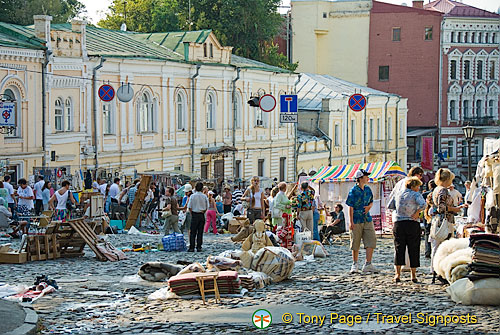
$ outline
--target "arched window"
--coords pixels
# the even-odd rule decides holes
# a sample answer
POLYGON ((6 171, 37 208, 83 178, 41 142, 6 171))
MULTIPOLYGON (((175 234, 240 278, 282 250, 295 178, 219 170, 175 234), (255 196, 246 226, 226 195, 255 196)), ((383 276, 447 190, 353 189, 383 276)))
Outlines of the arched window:
POLYGON ((177 120, 177 130, 179 130, 184 131, 186 127, 186 123, 187 119, 186 115, 187 109, 186 104, 186 100, 184 94, 179 91, 177 94, 176 100, 177 120))
POLYGON ((210 92, 207 96, 207 129, 214 129, 215 125, 215 99, 214 94, 210 92))
POLYGON ((19 137, 21 133, 21 123, 20 121, 21 117, 20 98, 20 94, 16 94, 17 90, 15 88, 9 89, 11 88, 7 88, 3 93, 4 94, 4 98, 10 101, 14 101, 15 102, 14 111, 14 115, 16 127, 14 131, 10 133, 3 135, 6 137, 19 137))
POLYGON ((55 102, 55 130, 58 131, 64 131, 64 108, 63 104, 62 99, 58 98, 55 102))
POLYGON ((138 127, 139 132, 153 132, 156 127, 154 117, 155 110, 154 109, 154 103, 152 98, 148 92, 144 92, 141 97, 138 106, 139 110, 139 114, 138 127))
POLYGON ((234 104, 235 104, 234 108, 235 112, 235 128, 241 128, 242 116, 242 112, 241 97, 239 93, 236 93, 235 95, 235 99, 234 104))
POLYGON ((103 125, 103 134, 113 134, 114 132, 113 126, 114 124, 112 108, 111 103, 105 103, 102 105, 103 125))
POLYGON ((476 117, 482 117, 483 102, 482 100, 477 100, 476 103, 476 117))
POLYGON ((65 113, 64 118, 65 116, 64 126, 64 130, 67 131, 71 131, 73 127, 72 116, 72 102, 70 98, 67 98, 65 101, 65 113))

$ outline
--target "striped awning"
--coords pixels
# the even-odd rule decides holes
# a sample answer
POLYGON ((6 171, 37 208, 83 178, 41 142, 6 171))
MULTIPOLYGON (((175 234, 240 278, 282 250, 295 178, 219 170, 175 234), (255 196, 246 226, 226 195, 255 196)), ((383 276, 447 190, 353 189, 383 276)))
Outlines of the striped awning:
POLYGON ((363 169, 370 173, 370 181, 373 182, 379 181, 390 175, 395 175, 406 176, 406 174, 400 166, 395 161, 389 161, 387 162, 383 162, 347 165, 331 166, 322 167, 316 174, 309 178, 310 181, 315 182, 332 182, 355 181, 354 176, 355 172, 360 169, 363 169))

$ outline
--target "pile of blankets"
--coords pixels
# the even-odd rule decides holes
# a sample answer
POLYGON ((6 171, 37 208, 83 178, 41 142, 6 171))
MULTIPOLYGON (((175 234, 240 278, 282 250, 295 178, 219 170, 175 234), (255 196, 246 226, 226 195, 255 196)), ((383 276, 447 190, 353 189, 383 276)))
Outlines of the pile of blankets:
POLYGON ((493 234, 474 234, 469 237, 470 241, 470 247, 473 248, 472 261, 469 265, 469 272, 467 276, 471 281, 487 278, 500 278, 500 236, 493 234))
MULTIPOLYGON (((179 296, 196 295, 201 295, 196 278, 199 273, 184 273, 186 274, 177 275, 170 278, 168 282, 171 291, 179 296)), ((240 294, 241 290, 241 283, 237 271, 220 271, 216 281, 220 295, 227 294, 240 294)), ((213 289, 213 279, 205 279, 204 284, 205 289, 213 289)))

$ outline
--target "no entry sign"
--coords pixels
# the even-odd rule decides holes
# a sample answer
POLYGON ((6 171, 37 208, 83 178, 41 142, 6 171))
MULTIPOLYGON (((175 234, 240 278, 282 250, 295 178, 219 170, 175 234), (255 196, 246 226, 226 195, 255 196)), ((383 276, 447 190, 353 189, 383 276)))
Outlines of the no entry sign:
POLYGON ((100 85, 98 92, 98 94, 101 100, 107 102, 108 102, 114 99, 115 95, 115 91, 111 85, 105 84, 101 86, 100 85))
POLYGON ((348 102, 350 109, 356 112, 359 112, 363 110, 366 106, 366 97, 361 94, 356 93, 356 94, 351 95, 348 102))

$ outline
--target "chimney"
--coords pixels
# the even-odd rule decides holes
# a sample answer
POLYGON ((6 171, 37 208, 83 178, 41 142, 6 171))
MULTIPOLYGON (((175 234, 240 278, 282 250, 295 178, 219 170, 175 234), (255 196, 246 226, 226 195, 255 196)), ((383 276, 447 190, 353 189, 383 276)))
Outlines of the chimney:
POLYGON ((80 34, 80 39, 79 37, 82 55, 83 57, 87 57, 86 42, 86 28, 87 22, 84 20, 76 19, 72 19, 71 21, 72 31, 80 34))
POLYGON ((424 1, 422 0, 414 0, 412 1, 412 5, 414 8, 418 8, 423 9, 423 7, 424 1))
POLYGON ((43 15, 34 15, 33 18, 34 20, 35 36, 47 42, 47 47, 49 47, 50 43, 50 29, 51 31, 50 22, 52 21, 52 17, 51 16, 43 15))

